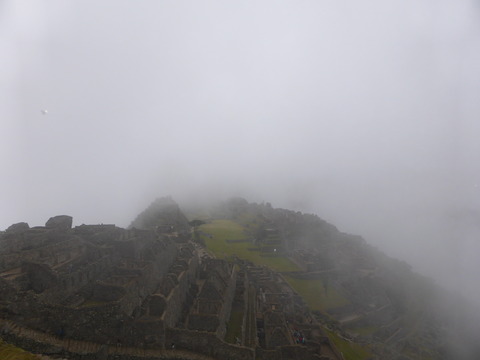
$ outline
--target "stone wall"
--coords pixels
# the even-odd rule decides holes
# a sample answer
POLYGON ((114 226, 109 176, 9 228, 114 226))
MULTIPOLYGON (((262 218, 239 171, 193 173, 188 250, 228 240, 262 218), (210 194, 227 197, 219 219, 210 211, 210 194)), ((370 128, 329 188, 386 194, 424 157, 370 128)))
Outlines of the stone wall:
POLYGON ((68 234, 61 234, 46 230, 40 230, 36 236, 29 237, 27 233, 39 231, 36 229, 31 229, 21 237, 17 237, 7 240, 0 256, 1 271, 13 268, 20 267, 23 261, 39 262, 54 266, 70 259, 76 255, 76 253, 82 252, 83 245, 83 241, 68 234))
POLYGON ((172 327, 176 326, 177 322, 182 315, 183 305, 186 299, 189 290, 192 283, 196 281, 198 273, 198 265, 199 265, 197 256, 192 256, 188 259, 186 258, 187 254, 185 254, 179 260, 183 262, 187 262, 188 266, 186 270, 182 271, 176 278, 177 282, 176 286, 172 289, 166 298, 166 309, 162 318, 167 326, 172 327))
POLYGON ((5 279, 0 278, 0 301, 8 301, 15 296, 16 292, 16 289, 9 284, 5 279))
POLYGON ((253 349, 227 343, 221 340, 212 333, 179 329, 174 329, 168 328, 166 332, 166 343, 169 344, 174 343, 176 348, 185 349, 207 355, 218 359, 241 360, 251 360, 255 359, 255 354, 253 349))
POLYGON ((248 293, 247 289, 249 288, 248 280, 245 271, 241 270, 237 274, 236 285, 234 297, 231 311, 235 311, 242 314, 242 318, 241 333, 240 339, 243 345, 245 345, 246 331, 246 327, 248 312, 247 304, 248 298, 248 293))
POLYGON ((24 262, 22 265, 22 272, 25 273, 25 277, 26 279, 25 284, 28 288, 33 290, 37 293, 41 293, 47 289, 57 285, 58 281, 56 273, 54 273, 48 265, 29 262, 24 262))
POLYGON ((236 276, 237 272, 236 268, 224 260, 214 259, 206 259, 202 264, 203 267, 200 273, 201 283, 201 288, 193 306, 192 307, 187 321, 189 329, 195 330, 215 332, 218 337, 224 339, 226 331, 226 326, 230 316, 231 309, 236 287, 236 276))
MULTIPOLYGON (((256 358, 264 360, 277 360, 281 359, 296 360, 331 360, 331 358, 327 356, 322 356, 320 349, 320 344, 315 344, 318 345, 314 347, 299 345, 293 345, 277 347, 276 349, 272 350, 266 350, 259 347, 255 348, 256 358)), ((342 359, 342 356, 337 358, 342 359)))
POLYGON ((132 344, 130 340, 125 340, 125 344, 137 347, 144 348, 157 348, 165 349, 166 340, 165 325, 162 319, 139 319, 134 322, 132 331, 130 336, 136 340, 132 344))
POLYGON ((220 325, 219 315, 205 314, 190 314, 188 321, 188 329, 193 330, 204 331, 214 333, 216 332, 220 325))
POLYGON ((264 314, 265 344, 267 349, 273 349, 279 346, 288 344, 292 344, 292 339, 287 327, 284 313, 279 311, 272 311, 268 310, 264 314))
POLYGON ((142 305, 143 301, 151 294, 154 292, 158 285, 160 276, 158 274, 155 264, 150 264, 144 268, 141 276, 129 276, 131 277, 118 276, 113 278, 126 279, 130 280, 124 286, 126 293, 124 297, 120 299, 121 307, 123 312, 129 315, 131 315, 136 308, 142 305))
POLYGON ((68 267, 58 275, 58 282, 57 286, 42 294, 42 300, 52 304, 61 302, 69 296, 80 289, 80 288, 97 279, 102 279, 107 275, 109 271, 120 259, 114 255, 109 256, 107 255, 97 260, 77 266, 68 267))
POLYGON ((59 334, 62 329, 65 337, 88 341, 108 343, 122 335, 122 328, 127 328, 131 327, 132 320, 121 313, 118 304, 112 303, 91 306, 74 309, 68 307, 57 305, 50 305, 38 302, 37 298, 32 294, 26 294, 28 295, 19 297, 19 301, 9 306, 9 318, 16 323, 22 326, 53 335, 59 334), (35 314, 35 316, 24 316, 24 314, 35 314))
POLYGON ((223 339, 226 334, 226 327, 229 320, 236 287, 237 270, 235 266, 233 266, 228 280, 228 284, 224 295, 223 304, 222 308, 219 314, 219 326, 216 333, 219 338, 223 339))

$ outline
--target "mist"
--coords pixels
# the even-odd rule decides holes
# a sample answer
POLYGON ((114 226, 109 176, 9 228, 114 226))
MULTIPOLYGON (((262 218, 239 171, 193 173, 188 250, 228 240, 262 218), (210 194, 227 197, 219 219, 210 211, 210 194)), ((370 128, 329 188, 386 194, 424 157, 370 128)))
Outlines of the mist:
POLYGON ((32 226, 43 225, 50 216, 65 214, 73 216, 74 224, 111 223, 124 227, 156 197, 170 195, 180 203, 199 198, 242 196, 254 202, 267 201, 276 206, 317 214, 343 231, 360 235, 387 254, 408 261, 414 269, 480 303, 480 288, 474 276, 480 269, 475 255, 480 252, 480 144, 477 140, 480 132, 480 35, 479 2, 465 0, 451 1, 278 1, 226 3, 219 1, 139 1, 5 1, 0 1, 0 155, 0 230, 23 220, 32 226))

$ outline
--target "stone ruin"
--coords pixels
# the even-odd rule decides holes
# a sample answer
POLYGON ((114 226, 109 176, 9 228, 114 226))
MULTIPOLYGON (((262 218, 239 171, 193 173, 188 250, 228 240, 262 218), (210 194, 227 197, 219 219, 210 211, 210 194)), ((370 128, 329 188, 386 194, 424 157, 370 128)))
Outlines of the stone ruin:
MULTIPOLYGON (((0 319, 2 324, 12 324, 63 342, 57 353, 68 358, 89 359, 102 358, 100 353, 79 353, 68 348, 67 340, 101 345, 103 358, 131 359, 119 349, 151 349, 159 352, 158 358, 168 358, 168 351, 184 351, 182 357, 195 359, 196 353, 218 359, 341 359, 318 325, 312 322, 312 317, 300 296, 293 291, 279 274, 238 259, 234 262, 200 256, 199 245, 193 242, 182 220, 182 231, 176 231, 179 225, 158 224, 145 229, 131 228, 125 229, 109 224, 72 226, 72 217, 63 215, 50 218, 44 226, 30 227, 25 223, 14 224, 0 235, 0 319), (225 341, 233 308, 242 314, 240 334, 234 344, 225 341), (301 332, 307 343, 299 344, 297 332, 301 332), (326 356, 325 349, 330 349, 330 357, 326 356)), ((5 325, 1 330, 5 339, 39 352, 43 349, 38 343, 25 342, 25 335, 14 334, 5 325)))

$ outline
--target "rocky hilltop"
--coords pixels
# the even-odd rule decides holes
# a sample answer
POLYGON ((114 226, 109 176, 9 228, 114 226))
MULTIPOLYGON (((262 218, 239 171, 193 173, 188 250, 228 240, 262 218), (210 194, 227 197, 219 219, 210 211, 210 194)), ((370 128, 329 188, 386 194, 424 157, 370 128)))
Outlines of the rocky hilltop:
POLYGON ((474 328, 460 327, 465 319, 438 300, 444 294, 432 282, 413 273, 407 264, 387 257, 357 236, 342 233, 332 225, 313 215, 273 208, 270 204, 251 204, 242 199, 234 199, 211 208, 200 221, 192 212, 187 217, 170 197, 157 200, 136 218, 127 230, 111 224, 72 226, 72 217, 63 215, 50 218, 44 226, 31 227, 26 223, 14 224, 0 234, 0 333, 4 340, 40 354, 71 359, 242 359, 322 359, 475 359, 474 348, 466 346, 465 340, 475 339, 474 328), (444 313, 454 313, 453 319, 444 313))
POLYGON ((128 228, 149 229, 154 229, 162 231, 173 231, 188 232, 190 229, 189 222, 185 215, 183 214, 178 205, 171 197, 163 197, 155 200, 150 206, 137 216, 135 220, 131 224, 128 228))

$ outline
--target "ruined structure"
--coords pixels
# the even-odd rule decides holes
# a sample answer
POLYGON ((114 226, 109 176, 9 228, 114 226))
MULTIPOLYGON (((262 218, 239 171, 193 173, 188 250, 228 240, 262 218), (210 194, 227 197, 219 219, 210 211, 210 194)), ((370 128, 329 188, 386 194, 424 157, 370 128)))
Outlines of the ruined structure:
POLYGON ((131 359, 132 354, 144 357, 167 359, 173 357, 172 352, 185 359, 205 358, 250 360, 255 358, 328 359, 321 349, 328 345, 328 340, 319 328, 312 323, 305 304, 280 276, 263 267, 257 267, 238 259, 234 263, 210 257, 191 238, 187 219, 170 198, 157 201, 134 221, 128 230, 109 224, 72 226, 72 217, 63 215, 50 218, 45 225, 31 228, 25 223, 14 224, 0 235, 0 328, 3 338, 35 352, 49 353, 74 359, 131 359), (232 310, 241 315, 239 333, 234 342, 225 341, 227 332, 232 325, 231 320, 232 310), (297 331, 302 331, 302 338, 309 339, 308 346, 300 342, 297 331))
POLYGON ((220 337, 225 334, 225 327, 235 283, 235 276, 231 266, 220 260, 212 260, 201 268, 194 245, 183 237, 150 229, 123 229, 110 225, 83 225, 72 228, 72 217, 58 216, 49 219, 45 227, 30 228, 24 223, 10 226, 0 239, 0 285, 1 317, 23 327, 60 337, 115 346, 122 346, 165 349, 171 341, 167 339, 167 329, 190 327, 197 330, 210 331, 220 337), (212 326, 205 327, 207 317, 212 326), (198 293, 198 297, 194 302, 192 297, 198 293))

